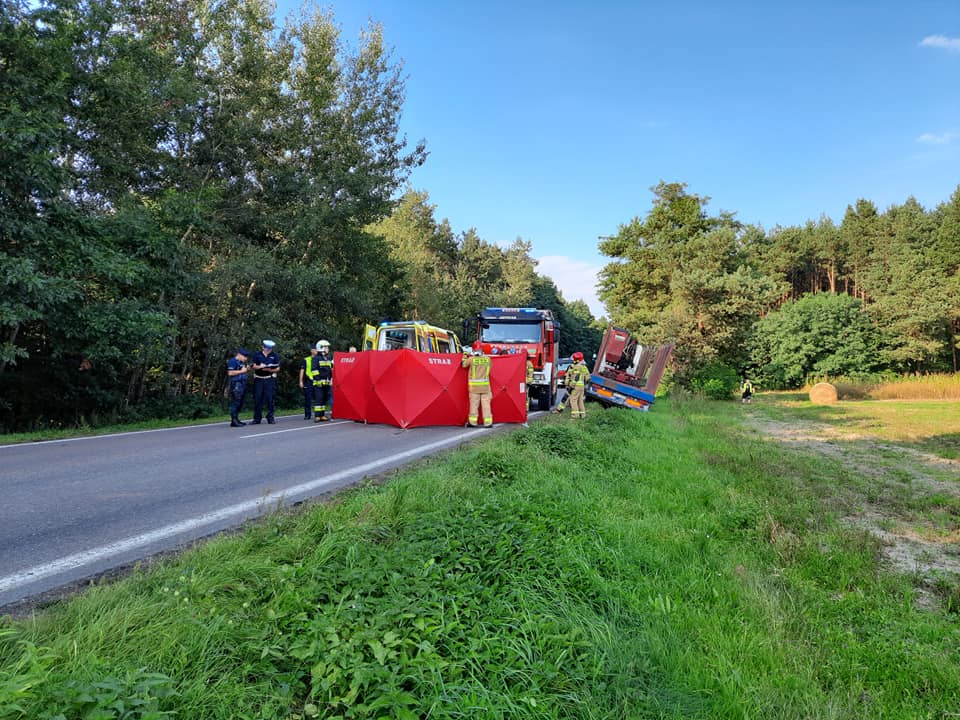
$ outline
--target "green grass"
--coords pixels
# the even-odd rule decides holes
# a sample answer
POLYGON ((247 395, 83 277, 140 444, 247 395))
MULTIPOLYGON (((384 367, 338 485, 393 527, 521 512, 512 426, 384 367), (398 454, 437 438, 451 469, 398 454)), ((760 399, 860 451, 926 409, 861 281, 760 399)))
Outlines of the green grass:
MULTIPOLYGON (((960 708, 960 631, 954 606, 920 607, 912 577, 884 571, 879 543, 869 533, 844 525, 828 490, 845 481, 832 461, 819 462, 741 430, 741 404, 660 401, 649 414, 589 407, 586 422, 555 418, 424 463, 381 484, 348 491, 331 504, 273 516, 238 536, 222 538, 158 567, 40 612, 33 618, 0 625, 0 718, 9 718, 585 718, 949 718, 960 708)), ((941 594, 948 600, 957 588, 947 577, 941 594)))
POLYGON ((798 419, 827 424, 841 429, 845 434, 876 438, 909 447, 916 447, 946 458, 960 458, 960 404, 954 401, 936 400, 873 401, 869 400, 841 401, 834 405, 813 405, 806 394, 792 393, 768 393, 760 396, 755 406, 772 417, 798 419))

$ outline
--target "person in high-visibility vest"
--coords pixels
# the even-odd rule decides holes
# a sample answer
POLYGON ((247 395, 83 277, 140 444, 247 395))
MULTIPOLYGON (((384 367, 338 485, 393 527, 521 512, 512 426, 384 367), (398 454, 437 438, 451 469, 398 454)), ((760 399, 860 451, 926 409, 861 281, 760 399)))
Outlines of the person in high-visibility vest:
POLYGON ((743 403, 750 403, 752 399, 753 389, 753 385, 749 378, 745 377, 744 378, 741 384, 741 399, 743 403))
POLYGON ((488 428, 493 426, 493 417, 491 411, 492 392, 490 386, 490 375, 491 361, 489 355, 491 347, 488 343, 481 346, 476 342, 471 354, 463 353, 461 366, 468 369, 468 389, 469 397, 468 424, 472 427, 479 427, 478 407, 482 414, 484 427, 488 428))
POLYGON ((585 393, 585 385, 591 374, 584 362, 583 352, 575 352, 571 357, 573 361, 572 365, 567 369, 565 376, 565 384, 568 390, 568 396, 564 402, 560 404, 554 412, 558 413, 563 411, 565 403, 570 403, 572 418, 581 419, 585 417, 584 397, 585 393))
POLYGON ((313 412, 314 376, 316 371, 314 363, 318 350, 315 344, 311 343, 310 348, 310 355, 306 356, 301 363, 299 377, 299 385, 303 393, 305 420, 310 420, 313 416, 313 412))
POLYGON ((333 362, 330 353, 330 343, 325 340, 319 340, 316 346, 318 354, 314 359, 315 374, 313 378, 314 386, 314 406, 315 422, 324 422, 329 419, 326 414, 331 405, 333 366, 333 362))

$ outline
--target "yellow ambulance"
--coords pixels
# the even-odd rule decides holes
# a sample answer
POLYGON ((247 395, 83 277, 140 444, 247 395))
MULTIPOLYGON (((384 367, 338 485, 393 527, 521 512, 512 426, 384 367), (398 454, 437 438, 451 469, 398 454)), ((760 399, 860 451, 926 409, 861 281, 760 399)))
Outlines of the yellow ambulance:
POLYGON ((366 325, 362 350, 379 350, 383 351, 403 349, 411 349, 416 351, 434 353, 462 353, 462 347, 458 336, 453 332, 430 324, 421 320, 382 322, 378 326, 366 325))

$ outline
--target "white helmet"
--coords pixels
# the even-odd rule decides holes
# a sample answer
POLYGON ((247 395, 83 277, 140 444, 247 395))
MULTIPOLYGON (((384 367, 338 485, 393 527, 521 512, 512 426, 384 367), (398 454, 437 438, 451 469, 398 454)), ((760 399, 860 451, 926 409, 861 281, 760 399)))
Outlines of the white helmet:
POLYGON ((323 352, 329 350, 330 346, 329 342, 325 340, 321 340, 316 343, 316 350, 323 352))

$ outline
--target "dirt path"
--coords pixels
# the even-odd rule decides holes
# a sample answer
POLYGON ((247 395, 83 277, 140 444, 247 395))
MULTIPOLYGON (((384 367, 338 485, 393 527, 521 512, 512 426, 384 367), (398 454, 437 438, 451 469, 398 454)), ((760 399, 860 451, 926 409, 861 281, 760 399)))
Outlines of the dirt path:
MULTIPOLYGON (((882 541, 886 561, 893 570, 919 576, 923 585, 931 585, 947 575, 955 581, 960 575, 960 519, 948 508, 956 506, 952 498, 960 498, 960 461, 947 459, 916 449, 826 423, 769 418, 756 410, 746 414, 747 427, 800 452, 827 457, 840 465, 849 481, 843 481, 842 492, 853 510, 843 518, 846 523, 869 531, 882 541)), ((932 602, 932 597, 921 598, 921 603, 932 602)))

